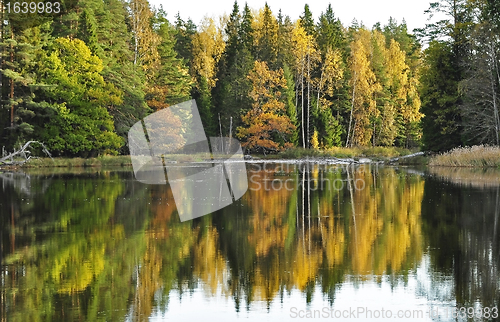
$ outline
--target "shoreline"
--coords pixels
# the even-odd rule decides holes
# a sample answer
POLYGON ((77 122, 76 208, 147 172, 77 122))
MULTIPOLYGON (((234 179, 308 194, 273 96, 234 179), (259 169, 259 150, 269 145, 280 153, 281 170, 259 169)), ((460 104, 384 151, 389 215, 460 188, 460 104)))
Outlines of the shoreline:
MULTIPOLYGON (((245 155, 245 163, 301 163, 310 162, 320 164, 337 164, 341 165, 358 164, 377 164, 407 166, 419 166, 461 168, 500 168, 500 147, 478 146, 464 148, 457 148, 445 153, 437 154, 411 151, 406 149, 388 148, 337 148, 325 151, 320 150, 292 149, 277 154, 261 155, 245 155)), ((0 169, 11 169, 58 168, 87 168, 110 167, 132 167, 132 162, 129 155, 121 155, 119 156, 103 156, 92 158, 32 158, 27 163, 20 165, 10 165, 6 164, 0 165, 0 169)), ((203 163, 204 161, 194 156, 183 156, 180 160, 187 163, 203 163)))

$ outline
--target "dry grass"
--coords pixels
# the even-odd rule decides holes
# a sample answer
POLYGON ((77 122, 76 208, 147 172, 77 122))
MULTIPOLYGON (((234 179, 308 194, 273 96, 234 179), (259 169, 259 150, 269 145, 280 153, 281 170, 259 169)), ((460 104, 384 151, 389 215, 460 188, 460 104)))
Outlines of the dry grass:
POLYGON ((485 146, 481 145, 480 146, 476 146, 461 148, 457 148, 445 153, 434 157, 430 160, 429 165, 434 166, 443 166, 466 167, 493 167, 500 168, 500 147, 485 146))
POLYGON ((272 158, 299 159, 307 157, 325 157, 348 158, 362 157, 381 158, 389 158, 411 154, 413 152, 405 148, 387 147, 355 147, 351 148, 339 147, 334 147, 330 149, 322 150, 295 148, 289 149, 276 155, 269 155, 268 158, 272 158))

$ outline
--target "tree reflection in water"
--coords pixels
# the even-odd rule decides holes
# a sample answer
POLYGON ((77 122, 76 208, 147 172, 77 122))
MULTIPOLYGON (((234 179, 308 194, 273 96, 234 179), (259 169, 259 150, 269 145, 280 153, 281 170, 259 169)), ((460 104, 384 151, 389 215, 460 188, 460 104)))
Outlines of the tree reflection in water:
MULTIPOLYGON (((481 186, 469 182, 464 186, 457 185, 457 175, 433 173, 429 176, 389 167, 365 166, 332 166, 304 163, 300 164, 249 165, 249 190, 245 196, 231 206, 204 217, 183 223, 179 221, 171 191, 168 186, 147 186, 136 182, 129 171, 103 171, 75 174, 30 174, 1 174, 1 268, 0 321, 77 320, 147 320, 155 312, 168 312, 171 294, 182 296, 203 289, 204 296, 231 299, 236 311, 249 310, 253 302, 264 302, 269 310, 274 301, 285 301, 292 291, 297 290, 304 294, 306 304, 310 303, 317 289, 333 306, 338 292, 346 282, 361 285, 367 282, 388 283, 393 287, 407 284, 421 264, 428 260, 427 277, 414 292, 435 301, 448 301, 451 293, 458 306, 478 305, 492 307, 498 303, 499 276, 498 219, 500 208, 500 189, 498 185, 481 186), (451 285, 452 290, 448 295, 435 292, 451 285)), ((464 179, 470 174, 459 174, 464 179)))

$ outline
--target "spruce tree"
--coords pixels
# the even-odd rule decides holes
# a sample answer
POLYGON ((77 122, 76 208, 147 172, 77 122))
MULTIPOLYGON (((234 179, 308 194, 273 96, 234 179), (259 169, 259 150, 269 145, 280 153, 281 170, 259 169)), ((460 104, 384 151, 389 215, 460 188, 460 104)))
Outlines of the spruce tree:
POLYGON ((308 35, 316 37, 316 34, 314 20, 308 4, 305 4, 303 13, 300 17, 301 25, 305 30, 308 35))
POLYGON ((263 10, 260 13, 258 18, 259 22, 258 29, 255 30, 257 47, 256 49, 255 58, 261 61, 265 61, 270 68, 277 68, 278 37, 278 31, 279 27, 275 17, 274 17, 270 8, 266 2, 263 10))
POLYGON ((241 120, 240 115, 251 108, 251 101, 248 95, 251 89, 251 84, 247 77, 248 74, 253 67, 254 58, 251 52, 251 48, 247 48, 242 41, 248 33, 254 31, 247 28, 252 27, 247 25, 242 28, 242 18, 239 12, 239 6, 235 0, 232 12, 230 16, 225 29, 227 37, 226 48, 224 53, 219 63, 218 82, 213 92, 214 102, 214 117, 219 124, 218 129, 222 129, 223 135, 228 135, 231 124, 233 125, 233 129, 241 125, 241 120))
POLYGON ((191 90, 193 85, 187 68, 184 64, 182 59, 177 56, 177 52, 174 50, 176 41, 175 36, 175 29, 160 11, 156 18, 158 26, 156 32, 160 38, 160 43, 157 49, 160 59, 160 66, 155 75, 150 81, 148 91, 146 97, 149 106, 156 110, 162 109, 172 105, 180 103, 190 99, 191 90))
POLYGON ((184 63, 189 67, 193 58, 192 49, 192 37, 196 32, 197 28, 193 21, 190 19, 186 22, 180 17, 180 13, 177 13, 176 17, 175 26, 175 50, 180 58, 184 59, 184 63))

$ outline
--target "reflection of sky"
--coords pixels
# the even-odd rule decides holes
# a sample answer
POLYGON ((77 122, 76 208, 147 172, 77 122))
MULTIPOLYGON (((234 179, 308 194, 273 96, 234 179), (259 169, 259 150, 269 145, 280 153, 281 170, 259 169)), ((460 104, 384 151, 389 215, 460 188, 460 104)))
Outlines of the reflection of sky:
POLYGON ((149 321, 171 320, 176 321, 215 321, 219 322, 240 320, 255 321, 282 321, 313 320, 309 319, 295 317, 299 312, 306 315, 306 310, 319 310, 322 316, 314 320, 323 321, 380 321, 393 320, 416 321, 452 321, 451 314, 451 308, 455 306, 453 291, 453 277, 438 275, 430 269, 430 256, 425 254, 416 270, 409 275, 406 285, 402 281, 396 282, 396 286, 392 287, 388 276, 383 276, 381 283, 377 283, 376 277, 368 277, 366 281, 360 282, 356 276, 347 277, 336 293, 333 307, 329 306, 328 298, 323 296, 320 285, 316 286, 311 303, 306 303, 305 294, 295 289, 289 294, 285 292, 283 304, 277 294, 268 311, 266 302, 261 301, 252 303, 248 312, 242 298, 240 313, 236 312, 233 299, 223 295, 219 288, 216 296, 209 296, 200 286, 191 294, 185 292, 180 300, 178 291, 171 291, 167 312, 155 312, 149 321), (351 309, 355 311, 359 309, 372 312, 374 318, 370 319, 368 314, 361 313, 355 318, 335 318, 330 312, 326 315, 324 310, 342 311, 351 309), (400 309, 404 313, 423 312, 421 317, 398 319, 396 315, 400 309), (383 308, 386 314, 389 309, 394 316, 390 319, 375 318, 377 311, 380 315, 383 308), (435 318, 438 311, 440 318, 435 318), (448 309, 448 318, 445 316, 448 309))

